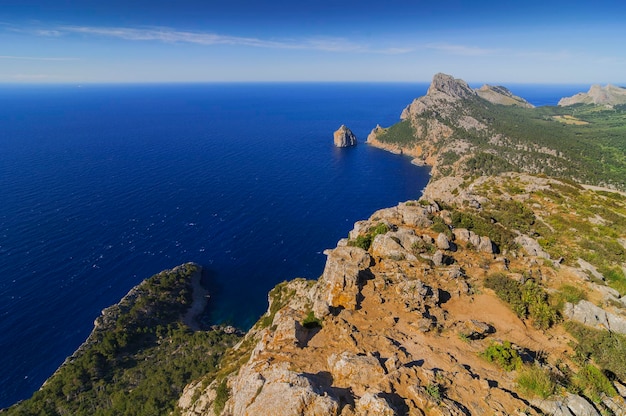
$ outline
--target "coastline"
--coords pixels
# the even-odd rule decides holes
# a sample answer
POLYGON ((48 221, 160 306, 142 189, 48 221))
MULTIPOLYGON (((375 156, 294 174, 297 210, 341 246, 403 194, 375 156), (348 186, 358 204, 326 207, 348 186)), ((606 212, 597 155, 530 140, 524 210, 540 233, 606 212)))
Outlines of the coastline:
POLYGON ((192 298, 192 303, 182 319, 183 323, 190 327, 194 331, 201 330, 201 326, 197 319, 202 313, 208 304, 209 292, 200 284, 202 273, 202 267, 198 264, 198 271, 191 276, 192 298))

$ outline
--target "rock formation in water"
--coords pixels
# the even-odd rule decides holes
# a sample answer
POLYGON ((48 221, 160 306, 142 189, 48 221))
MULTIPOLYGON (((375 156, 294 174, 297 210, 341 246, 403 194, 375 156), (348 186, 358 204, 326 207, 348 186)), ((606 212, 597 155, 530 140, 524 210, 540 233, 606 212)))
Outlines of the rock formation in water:
POLYGON ((334 145, 337 147, 349 147, 357 145, 357 139, 351 130, 344 125, 342 125, 339 129, 334 132, 334 145))
POLYGON ((576 104, 589 104, 610 106, 626 104, 626 88, 619 87, 609 84, 607 84, 604 88, 599 85, 592 85, 587 93, 582 92, 574 95, 574 96, 562 98, 558 103, 559 106, 570 106, 576 104))

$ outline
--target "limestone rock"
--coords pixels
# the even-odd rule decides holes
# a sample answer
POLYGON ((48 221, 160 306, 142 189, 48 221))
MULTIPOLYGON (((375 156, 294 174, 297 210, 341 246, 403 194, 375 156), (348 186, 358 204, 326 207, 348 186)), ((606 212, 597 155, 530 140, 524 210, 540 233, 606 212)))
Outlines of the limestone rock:
POLYGON ((447 237, 445 233, 441 233, 437 236, 436 240, 436 244, 438 248, 442 250, 446 250, 450 249, 450 242, 447 237))
POLYGON ((444 95, 454 99, 475 97, 477 94, 466 82, 460 79, 456 79, 448 74, 438 73, 434 76, 426 95, 444 95))
POLYGON ((582 300, 575 305, 568 303, 565 305, 564 314, 568 318, 598 329, 604 329, 623 334, 626 334, 626 318, 610 313, 588 301, 582 300))
POLYGON ((334 132, 334 143, 336 147, 349 147, 357 145, 357 139, 351 130, 344 125, 342 125, 338 130, 334 132))
POLYGON ((526 252, 530 256, 534 256, 543 258, 550 259, 550 255, 544 251, 538 242, 534 239, 528 236, 524 235, 518 235, 514 240, 514 242, 522 247, 526 252))
POLYGON ((490 239, 489 237, 483 236, 479 238, 479 244, 477 245, 477 249, 481 252, 488 253, 492 254, 496 252, 494 245, 490 239))
POLYGON ((594 406, 586 400, 580 396, 571 394, 567 394, 567 405, 570 411, 576 416, 600 416, 600 413, 596 410, 594 406))
POLYGON ((378 359, 372 356, 362 355, 358 355, 347 352, 343 352, 341 355, 333 354, 328 357, 328 366, 335 385, 339 387, 350 387, 357 396, 362 396, 370 387, 379 383, 384 376, 385 372, 378 359))
POLYGON ((355 410, 357 415, 366 416, 394 416, 397 414, 393 407, 382 397, 375 393, 367 392, 356 402, 355 410))
POLYGON ((257 415, 266 414, 270 408, 273 415, 280 416, 303 415, 313 416, 330 415, 337 415, 339 410, 339 404, 336 399, 324 393, 309 376, 298 374, 288 369, 288 363, 282 363, 259 369, 245 367, 242 369, 243 373, 233 382, 231 399, 229 400, 232 413, 236 415, 257 415))
POLYGON ((301 346, 304 342, 306 338, 306 330, 302 326, 300 322, 300 315, 294 310, 290 308, 286 308, 277 312, 274 320, 277 324, 273 336, 274 343, 285 343, 297 346, 301 346))
POLYGON ((408 254, 404 247, 398 242, 399 240, 390 233, 377 235, 372 242, 371 247, 371 252, 375 257, 390 258, 397 260, 406 258, 406 254, 408 254))
POLYGON ((587 93, 579 93, 573 96, 562 98, 558 103, 559 106, 568 106, 581 103, 585 104, 608 105, 610 106, 624 104, 626 103, 626 88, 623 88, 608 84, 604 87, 597 85, 592 85, 587 93))
POLYGON ((316 299, 313 309, 316 315, 321 318, 329 313, 328 307, 341 308, 352 310, 356 309, 362 281, 362 274, 371 265, 371 256, 364 250, 358 247, 344 246, 328 251, 328 256, 325 268, 319 283, 321 289, 320 294, 321 298, 316 299))
POLYGON ((524 99, 520 97, 513 95, 510 90, 502 86, 492 86, 486 84, 474 91, 482 98, 490 102, 495 104, 517 106, 525 108, 533 108, 534 106, 524 99))

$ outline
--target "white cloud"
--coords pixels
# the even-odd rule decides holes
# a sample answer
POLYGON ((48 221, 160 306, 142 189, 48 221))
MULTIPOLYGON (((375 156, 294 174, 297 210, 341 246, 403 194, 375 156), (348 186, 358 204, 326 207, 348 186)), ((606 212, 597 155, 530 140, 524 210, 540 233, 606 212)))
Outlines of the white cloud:
POLYGON ((38 31, 42 36, 44 32, 49 32, 57 36, 61 34, 79 34, 115 38, 133 41, 155 41, 167 43, 186 43, 202 45, 220 45, 243 46, 263 48, 324 51, 331 52, 344 52, 390 54, 400 54, 412 52, 414 48, 401 48, 397 47, 381 48, 372 48, 367 45, 359 44, 344 38, 328 37, 316 37, 297 40, 289 39, 265 39, 254 37, 242 37, 206 32, 181 31, 166 27, 146 28, 74 26, 63 26, 54 30, 38 31))
POLYGON ((0 55, 0 59, 13 60, 23 60, 46 61, 73 61, 80 60, 80 58, 68 57, 48 57, 26 56, 20 56, 4 55, 0 55))

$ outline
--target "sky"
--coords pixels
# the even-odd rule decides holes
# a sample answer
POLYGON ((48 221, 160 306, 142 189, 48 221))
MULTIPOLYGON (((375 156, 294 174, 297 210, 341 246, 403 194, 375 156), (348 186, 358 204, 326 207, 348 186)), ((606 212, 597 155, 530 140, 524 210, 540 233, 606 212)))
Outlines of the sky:
POLYGON ((360 82, 428 82, 436 72, 443 72, 470 82, 515 83, 626 84, 626 1, 502 0, 469 1, 453 0, 354 1, 328 0, 261 1, 167 0, 0 0, 0 83, 78 83, 197 82, 355 81, 360 82))

